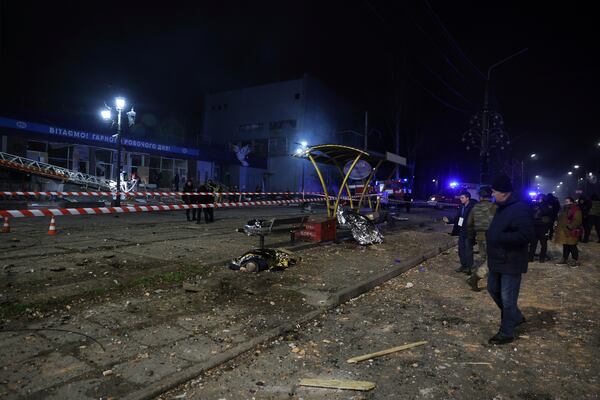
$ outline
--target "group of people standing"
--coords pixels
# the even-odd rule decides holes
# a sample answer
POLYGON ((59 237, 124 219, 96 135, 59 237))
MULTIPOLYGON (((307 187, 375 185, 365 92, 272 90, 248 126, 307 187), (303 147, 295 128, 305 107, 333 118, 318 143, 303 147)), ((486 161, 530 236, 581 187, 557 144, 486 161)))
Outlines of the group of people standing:
POLYGON ((456 272, 466 273, 469 277, 467 281, 473 290, 479 291, 479 282, 487 276, 487 291, 501 310, 501 322, 499 332, 488 341, 492 344, 505 344, 513 341, 515 327, 526 321, 517 304, 522 274, 527 272, 528 264, 534 261, 538 242, 540 245, 539 261, 543 263, 549 260, 547 250, 547 240, 554 238, 555 242, 563 246, 562 258, 556 265, 579 266, 579 252, 576 244, 581 240, 589 241, 591 228, 595 227, 600 244, 600 201, 597 195, 592 196, 589 203, 582 200, 579 205, 570 197, 566 197, 562 208, 557 198, 550 194, 542 196, 530 204, 519 200, 513 193, 513 188, 509 177, 502 175, 493 181, 491 187, 482 187, 479 192, 480 201, 471 199, 471 194, 465 191, 460 194, 461 205, 454 218, 444 217, 444 222, 453 224, 452 235, 459 236, 458 247, 460 265, 456 272), (473 247, 477 243, 481 259, 480 265, 474 266, 473 247), (567 260, 570 254, 572 261, 567 260))
MULTIPOLYGON (((204 219, 206 223, 210 223, 214 222, 214 207, 206 207, 201 209, 199 208, 186 209, 186 217, 188 222, 192 222, 194 221, 198 224, 200 224, 202 219, 202 214, 204 214, 204 219)), ((196 188, 192 179, 188 178, 183 187, 183 193, 210 193, 214 192, 214 186, 210 180, 201 185, 196 188)), ((185 205, 200 204, 204 204, 206 205, 215 203, 215 196, 208 194, 200 194, 196 195, 182 195, 182 199, 185 205)))

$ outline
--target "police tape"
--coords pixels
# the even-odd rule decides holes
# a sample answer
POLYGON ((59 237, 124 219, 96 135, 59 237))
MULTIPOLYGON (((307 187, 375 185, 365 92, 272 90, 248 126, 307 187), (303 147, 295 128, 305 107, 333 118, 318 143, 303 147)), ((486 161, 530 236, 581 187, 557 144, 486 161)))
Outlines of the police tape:
MULTIPOLYGON (((217 196, 221 195, 234 196, 232 195, 241 196, 250 195, 254 196, 259 195, 304 195, 313 196, 318 195, 323 196, 323 193, 315 192, 123 192, 122 190, 121 194, 127 196, 133 197, 142 196, 163 196, 167 197, 180 196, 189 196, 208 195, 217 196)), ((0 196, 12 197, 17 196, 86 196, 95 197, 116 195, 116 192, 101 192, 97 191, 87 192, 45 191, 40 192, 32 191, 0 191, 0 196)))
POLYGON ((61 216, 69 216, 125 213, 136 213, 195 209, 216 208, 229 208, 246 207, 268 205, 275 205, 326 201, 325 198, 313 198, 309 199, 281 200, 218 203, 198 204, 139 206, 107 207, 75 208, 54 208, 23 210, 0 210, 0 216, 5 217, 19 218, 26 217, 61 216))
POLYGON ((448 203, 428 201, 410 201, 391 199, 387 198, 387 199, 382 198, 382 203, 390 203, 394 204, 405 205, 409 204, 416 207, 428 207, 440 208, 444 207, 453 208, 458 208, 460 204, 452 203, 448 203))

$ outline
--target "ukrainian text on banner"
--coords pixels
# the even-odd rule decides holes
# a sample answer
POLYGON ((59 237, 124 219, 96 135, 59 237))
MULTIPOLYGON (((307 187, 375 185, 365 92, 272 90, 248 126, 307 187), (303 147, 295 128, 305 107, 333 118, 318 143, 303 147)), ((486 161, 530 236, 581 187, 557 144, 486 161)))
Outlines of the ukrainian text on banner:
MULTIPOLYGON (((75 130, 35 123, 22 121, 0 117, 0 127, 25 130, 48 135, 66 137, 76 139, 102 143, 116 144, 116 138, 108 135, 104 135, 85 131, 75 130)), ((198 149, 149 142, 126 138, 122 138, 122 145, 147 150, 159 151, 194 156, 200 155, 198 149)))

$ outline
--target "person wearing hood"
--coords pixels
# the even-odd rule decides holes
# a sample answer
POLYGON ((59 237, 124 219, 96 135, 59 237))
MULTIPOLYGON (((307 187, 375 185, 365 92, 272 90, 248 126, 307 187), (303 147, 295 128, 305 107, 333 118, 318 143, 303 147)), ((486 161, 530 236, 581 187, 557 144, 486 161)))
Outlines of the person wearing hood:
POLYGON ((497 205, 496 213, 488 229, 486 236, 487 242, 489 274, 487 288, 490 295, 501 311, 501 321, 498 333, 488 340, 489 344, 500 345, 512 342, 515 336, 515 327, 526 321, 518 306, 518 300, 521 283, 522 274, 527 272, 528 264, 528 247, 534 236, 534 226, 531 209, 529 205, 518 200, 515 196, 510 178, 503 174, 494 180, 492 186, 492 193, 497 205))

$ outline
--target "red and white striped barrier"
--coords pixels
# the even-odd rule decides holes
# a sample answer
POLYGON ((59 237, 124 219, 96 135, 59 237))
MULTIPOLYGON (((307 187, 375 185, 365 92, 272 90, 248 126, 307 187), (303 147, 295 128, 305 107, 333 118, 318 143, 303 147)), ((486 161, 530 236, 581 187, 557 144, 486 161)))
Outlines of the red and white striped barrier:
MULTIPOLYGON (((114 207, 73 208, 34 209, 30 210, 0 210, 0 216, 5 217, 12 217, 16 218, 27 217, 59 216, 78 215, 112 214, 117 213, 132 213, 166 211, 207 208, 228 208, 289 204, 306 202, 308 200, 297 199, 295 200, 283 200, 261 201, 240 202, 179 205, 136 206, 114 207)), ((311 202, 320 201, 325 201, 324 197, 315 199, 307 199, 311 202)))
MULTIPOLYGON (((309 195, 311 196, 324 194, 317 192, 234 192, 127 192, 129 193, 121 192, 123 195, 132 196, 179 196, 216 195, 270 195, 309 195)), ((12 192, 6 191, 2 191, 0 195, 9 197, 14 196, 90 196, 94 197, 103 196, 111 196, 116 195, 116 192, 75 192, 53 191, 36 192, 34 191, 16 191, 12 192)))

